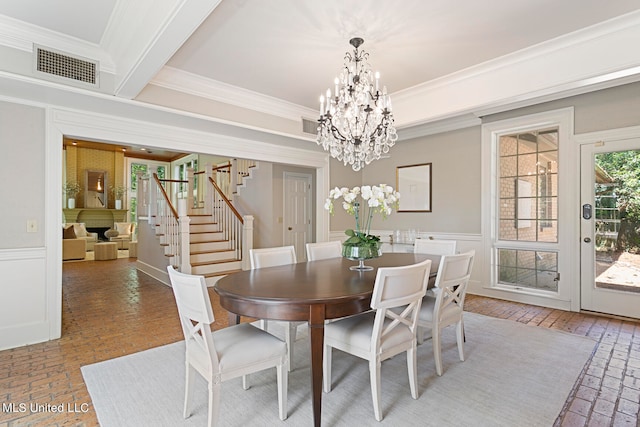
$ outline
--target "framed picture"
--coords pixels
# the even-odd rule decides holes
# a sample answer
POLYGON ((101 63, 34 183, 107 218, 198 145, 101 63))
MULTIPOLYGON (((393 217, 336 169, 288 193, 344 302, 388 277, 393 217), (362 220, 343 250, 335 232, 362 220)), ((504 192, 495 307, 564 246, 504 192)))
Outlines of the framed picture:
POLYGON ((431 201, 431 173, 432 163, 424 163, 397 167, 396 172, 396 189, 400 194, 399 207, 398 212, 432 212, 431 201))

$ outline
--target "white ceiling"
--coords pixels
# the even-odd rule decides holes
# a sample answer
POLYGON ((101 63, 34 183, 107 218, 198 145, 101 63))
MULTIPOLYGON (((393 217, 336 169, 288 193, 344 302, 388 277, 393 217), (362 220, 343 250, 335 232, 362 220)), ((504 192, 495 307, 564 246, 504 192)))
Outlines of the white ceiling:
MULTIPOLYGON (((197 0, 46 0, 0 0, 0 40, 0 44, 26 47, 30 41, 89 57, 100 57, 103 65, 116 75, 115 96, 134 98, 150 83, 170 80, 174 89, 189 80, 208 83, 209 88, 223 87, 227 90, 249 91, 310 111, 318 108, 318 98, 332 83, 341 66, 345 52, 351 49, 347 41, 356 35, 365 39, 362 49, 370 53, 370 62, 391 94, 401 92, 403 96, 428 84, 487 63, 504 65, 523 59, 514 53, 556 44, 567 44, 567 34, 581 34, 581 38, 596 37, 601 27, 593 27, 593 35, 587 36, 586 28, 629 13, 640 14, 639 0, 492 0, 483 2, 476 0, 197 0)), ((420 122, 420 117, 411 117, 411 122, 420 122)), ((633 60, 629 68, 639 66, 633 60)))

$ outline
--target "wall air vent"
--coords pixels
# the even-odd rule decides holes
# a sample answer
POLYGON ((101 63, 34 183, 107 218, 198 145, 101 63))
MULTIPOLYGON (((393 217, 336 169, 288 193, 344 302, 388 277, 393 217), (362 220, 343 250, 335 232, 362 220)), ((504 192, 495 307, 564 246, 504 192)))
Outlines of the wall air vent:
POLYGON ((318 131, 317 129, 318 127, 318 121, 316 120, 312 120, 304 118, 302 118, 302 131, 305 133, 312 135, 317 135, 318 131))
POLYGON ((42 77, 52 77, 51 80, 58 81, 62 81, 83 87, 90 86, 98 86, 98 71, 99 65, 98 61, 90 60, 39 46, 34 46, 34 51, 36 55, 35 70, 40 73, 42 77))

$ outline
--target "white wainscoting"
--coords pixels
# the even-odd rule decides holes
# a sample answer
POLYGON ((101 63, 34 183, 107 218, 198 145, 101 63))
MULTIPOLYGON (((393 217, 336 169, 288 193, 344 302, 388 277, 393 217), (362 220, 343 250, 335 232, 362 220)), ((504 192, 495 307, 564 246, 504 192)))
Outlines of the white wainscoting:
POLYGON ((43 247, 22 249, 0 250, 0 295, 0 326, 0 350, 2 350, 44 341, 51 339, 50 332, 51 313, 48 308, 46 270, 46 251, 43 247))
MULTIPOLYGON (((427 239, 448 240, 455 240, 457 243, 457 252, 462 253, 473 249, 475 252, 474 266, 472 272, 468 290, 470 294, 484 295, 484 292, 481 281, 483 276, 482 260, 484 259, 483 251, 482 236, 478 234, 447 233, 425 232, 417 232, 416 237, 427 239)), ((403 243, 391 246, 389 243, 394 230, 371 230, 371 234, 375 235, 380 237, 383 244, 383 251, 398 252, 413 252, 413 245, 403 243)), ((329 240, 336 240, 343 241, 347 238, 343 231, 330 231, 329 240)))

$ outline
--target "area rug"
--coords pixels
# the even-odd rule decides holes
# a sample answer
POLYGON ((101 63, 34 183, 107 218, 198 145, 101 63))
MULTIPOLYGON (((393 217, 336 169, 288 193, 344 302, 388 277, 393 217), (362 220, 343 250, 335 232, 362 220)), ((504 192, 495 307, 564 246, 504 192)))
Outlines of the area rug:
MULTIPOLYGON (((322 397, 322 426, 382 425, 399 426, 552 426, 578 377, 594 349, 596 342, 588 338, 470 313, 465 313, 466 361, 459 361, 453 327, 446 328, 443 335, 443 377, 436 376, 430 339, 418 347, 419 399, 413 400, 410 395, 405 355, 400 355, 382 364, 382 407, 384 418, 381 423, 376 422, 373 414, 367 362, 336 350, 333 357, 333 390, 322 397)), ((191 417, 185 420, 182 416, 184 385, 184 342, 179 342, 81 368, 101 427, 142 426, 205 426, 207 421, 207 388, 204 380, 197 381, 191 417)), ((278 417, 275 369, 250 375, 250 390, 243 390, 240 378, 222 383, 220 426, 307 426, 312 424, 308 338, 302 333, 295 346, 294 371, 289 374, 288 403, 288 419, 282 423, 278 417)))

